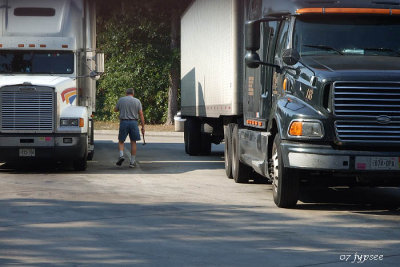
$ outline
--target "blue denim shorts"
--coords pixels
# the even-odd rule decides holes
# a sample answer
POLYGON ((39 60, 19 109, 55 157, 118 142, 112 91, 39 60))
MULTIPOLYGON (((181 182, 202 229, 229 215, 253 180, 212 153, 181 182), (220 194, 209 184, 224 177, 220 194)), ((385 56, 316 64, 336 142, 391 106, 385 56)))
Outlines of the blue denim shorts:
POLYGON ((120 123, 118 140, 121 142, 125 142, 126 139, 129 134, 129 136, 131 141, 137 141, 141 140, 138 125, 138 121, 134 120, 121 120, 120 123))

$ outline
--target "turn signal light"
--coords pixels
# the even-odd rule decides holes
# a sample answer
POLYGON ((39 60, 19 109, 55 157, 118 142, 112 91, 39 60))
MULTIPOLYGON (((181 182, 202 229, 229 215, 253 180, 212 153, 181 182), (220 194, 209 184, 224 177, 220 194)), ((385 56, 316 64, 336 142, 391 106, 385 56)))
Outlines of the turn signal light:
POLYGON ((296 121, 292 123, 290 127, 289 134, 292 136, 302 136, 303 128, 302 130, 303 126, 303 123, 299 121, 296 121))
POLYGON ((84 120, 85 119, 81 118, 79 120, 79 127, 82 127, 80 128, 84 127, 84 120))

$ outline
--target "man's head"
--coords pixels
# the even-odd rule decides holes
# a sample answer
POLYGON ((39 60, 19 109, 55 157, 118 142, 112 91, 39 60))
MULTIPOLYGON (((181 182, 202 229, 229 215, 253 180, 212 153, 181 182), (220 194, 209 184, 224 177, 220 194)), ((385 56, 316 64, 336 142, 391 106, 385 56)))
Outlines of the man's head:
POLYGON ((134 89, 132 88, 128 88, 126 91, 126 95, 132 95, 133 97, 134 93, 134 89))

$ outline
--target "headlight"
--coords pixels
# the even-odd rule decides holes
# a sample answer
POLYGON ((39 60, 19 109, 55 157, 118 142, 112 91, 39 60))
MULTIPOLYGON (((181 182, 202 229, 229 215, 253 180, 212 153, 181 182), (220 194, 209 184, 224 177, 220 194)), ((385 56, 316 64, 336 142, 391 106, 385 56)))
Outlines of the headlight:
POLYGON ((288 134, 293 137, 314 138, 321 138, 324 136, 324 132, 322 123, 319 121, 292 121, 289 128, 288 134))
POLYGON ((74 127, 79 126, 79 119, 60 119, 60 125, 65 127, 72 126, 74 127))

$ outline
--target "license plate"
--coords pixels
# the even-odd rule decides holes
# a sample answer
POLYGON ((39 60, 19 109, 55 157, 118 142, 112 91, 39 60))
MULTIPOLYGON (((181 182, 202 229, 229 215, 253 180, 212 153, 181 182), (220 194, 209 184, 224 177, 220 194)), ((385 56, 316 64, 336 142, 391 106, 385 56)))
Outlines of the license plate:
POLYGON ((22 157, 35 157, 35 149, 19 149, 19 156, 22 157))
POLYGON ((400 161, 399 157, 356 157, 356 159, 355 166, 356 170, 400 170, 400 161))

